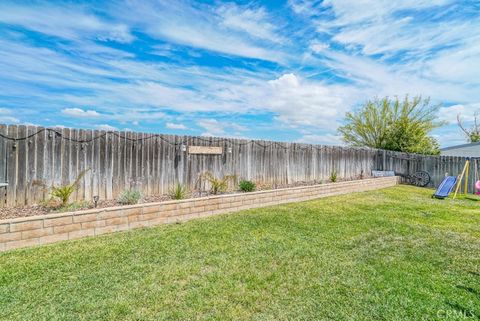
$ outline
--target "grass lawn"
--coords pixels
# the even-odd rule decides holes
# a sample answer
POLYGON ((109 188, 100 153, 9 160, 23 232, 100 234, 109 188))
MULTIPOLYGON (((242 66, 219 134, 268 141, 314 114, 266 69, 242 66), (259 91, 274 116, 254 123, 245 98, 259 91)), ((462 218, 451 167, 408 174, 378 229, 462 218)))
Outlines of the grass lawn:
POLYGON ((434 200, 430 198, 431 190, 400 186, 387 189, 247 211, 184 223, 61 243, 0 254, 0 319, 11 320, 367 320, 480 320, 480 202, 469 200, 434 200))

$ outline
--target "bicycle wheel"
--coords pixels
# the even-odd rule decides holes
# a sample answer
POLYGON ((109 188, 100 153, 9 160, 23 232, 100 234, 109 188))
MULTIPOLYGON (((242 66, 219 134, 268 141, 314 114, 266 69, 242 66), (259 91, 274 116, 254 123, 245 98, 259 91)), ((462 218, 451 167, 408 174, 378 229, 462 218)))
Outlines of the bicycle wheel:
POLYGON ((430 182, 431 178, 428 172, 422 171, 417 171, 412 175, 412 179, 411 180, 412 184, 416 186, 423 187, 427 186, 430 182))

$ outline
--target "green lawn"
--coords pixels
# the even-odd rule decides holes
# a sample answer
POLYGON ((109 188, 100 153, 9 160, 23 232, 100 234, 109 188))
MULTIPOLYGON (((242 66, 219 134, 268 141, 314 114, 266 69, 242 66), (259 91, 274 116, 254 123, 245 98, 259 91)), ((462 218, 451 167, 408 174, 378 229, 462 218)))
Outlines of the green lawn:
POLYGON ((184 223, 62 243, 0 254, 0 319, 12 320, 370 320, 480 320, 480 202, 469 200, 434 200, 430 198, 431 190, 400 186, 379 191, 355 194, 247 211, 184 223))

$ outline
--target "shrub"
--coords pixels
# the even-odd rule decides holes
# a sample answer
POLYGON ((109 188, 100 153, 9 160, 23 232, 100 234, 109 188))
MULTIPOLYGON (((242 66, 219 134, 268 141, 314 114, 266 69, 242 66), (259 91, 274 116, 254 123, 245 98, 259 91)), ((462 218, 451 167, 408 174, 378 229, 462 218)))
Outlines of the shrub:
POLYGON ((336 182, 337 180, 337 174, 336 170, 333 170, 330 175, 330 181, 332 182, 336 182))
POLYGON ((79 182, 83 177, 88 170, 84 170, 86 171, 81 172, 73 183, 67 185, 59 186, 52 186, 50 193, 52 197, 60 199, 61 203, 61 206, 66 206, 68 203, 70 197, 77 188, 77 186, 79 182))
POLYGON ((239 182, 239 187, 241 191, 246 192, 251 192, 255 190, 256 188, 256 186, 254 182, 247 180, 243 180, 239 182))
POLYGON ((140 200, 142 196, 139 190, 124 190, 119 196, 117 200, 119 204, 126 205, 130 205, 137 204, 140 200))
POLYGON ((187 198, 189 193, 187 186, 181 185, 180 183, 176 183, 169 191, 169 195, 172 199, 179 200, 187 198))
POLYGON ((233 175, 227 175, 222 178, 218 178, 214 176, 211 172, 206 172, 201 175, 201 177, 205 179, 210 183, 211 187, 210 192, 215 195, 221 192, 225 192, 227 190, 229 181, 234 179, 236 177, 233 175))

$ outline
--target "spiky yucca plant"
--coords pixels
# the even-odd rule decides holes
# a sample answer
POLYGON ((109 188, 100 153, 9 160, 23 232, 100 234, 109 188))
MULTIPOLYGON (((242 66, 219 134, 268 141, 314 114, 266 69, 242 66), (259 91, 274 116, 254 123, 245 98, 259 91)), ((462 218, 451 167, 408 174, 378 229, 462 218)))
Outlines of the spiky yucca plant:
POLYGON ((201 177, 209 182, 211 186, 210 191, 211 193, 215 195, 219 193, 224 192, 227 190, 228 186, 228 182, 235 179, 235 175, 226 175, 222 178, 215 177, 211 172, 206 172, 201 175, 201 177))
POLYGON ((188 187, 179 183, 178 183, 171 187, 169 191, 169 195, 172 199, 179 200, 184 199, 188 197, 189 193, 188 187))
POLYGON ((88 170, 88 169, 81 172, 73 183, 67 185, 57 186, 52 186, 51 188, 50 195, 53 197, 59 198, 61 201, 63 206, 67 205, 71 195, 74 193, 77 188, 80 181, 88 170))
POLYGON ((333 170, 330 175, 330 181, 332 182, 336 182, 338 178, 337 175, 337 171, 335 170, 333 170))

